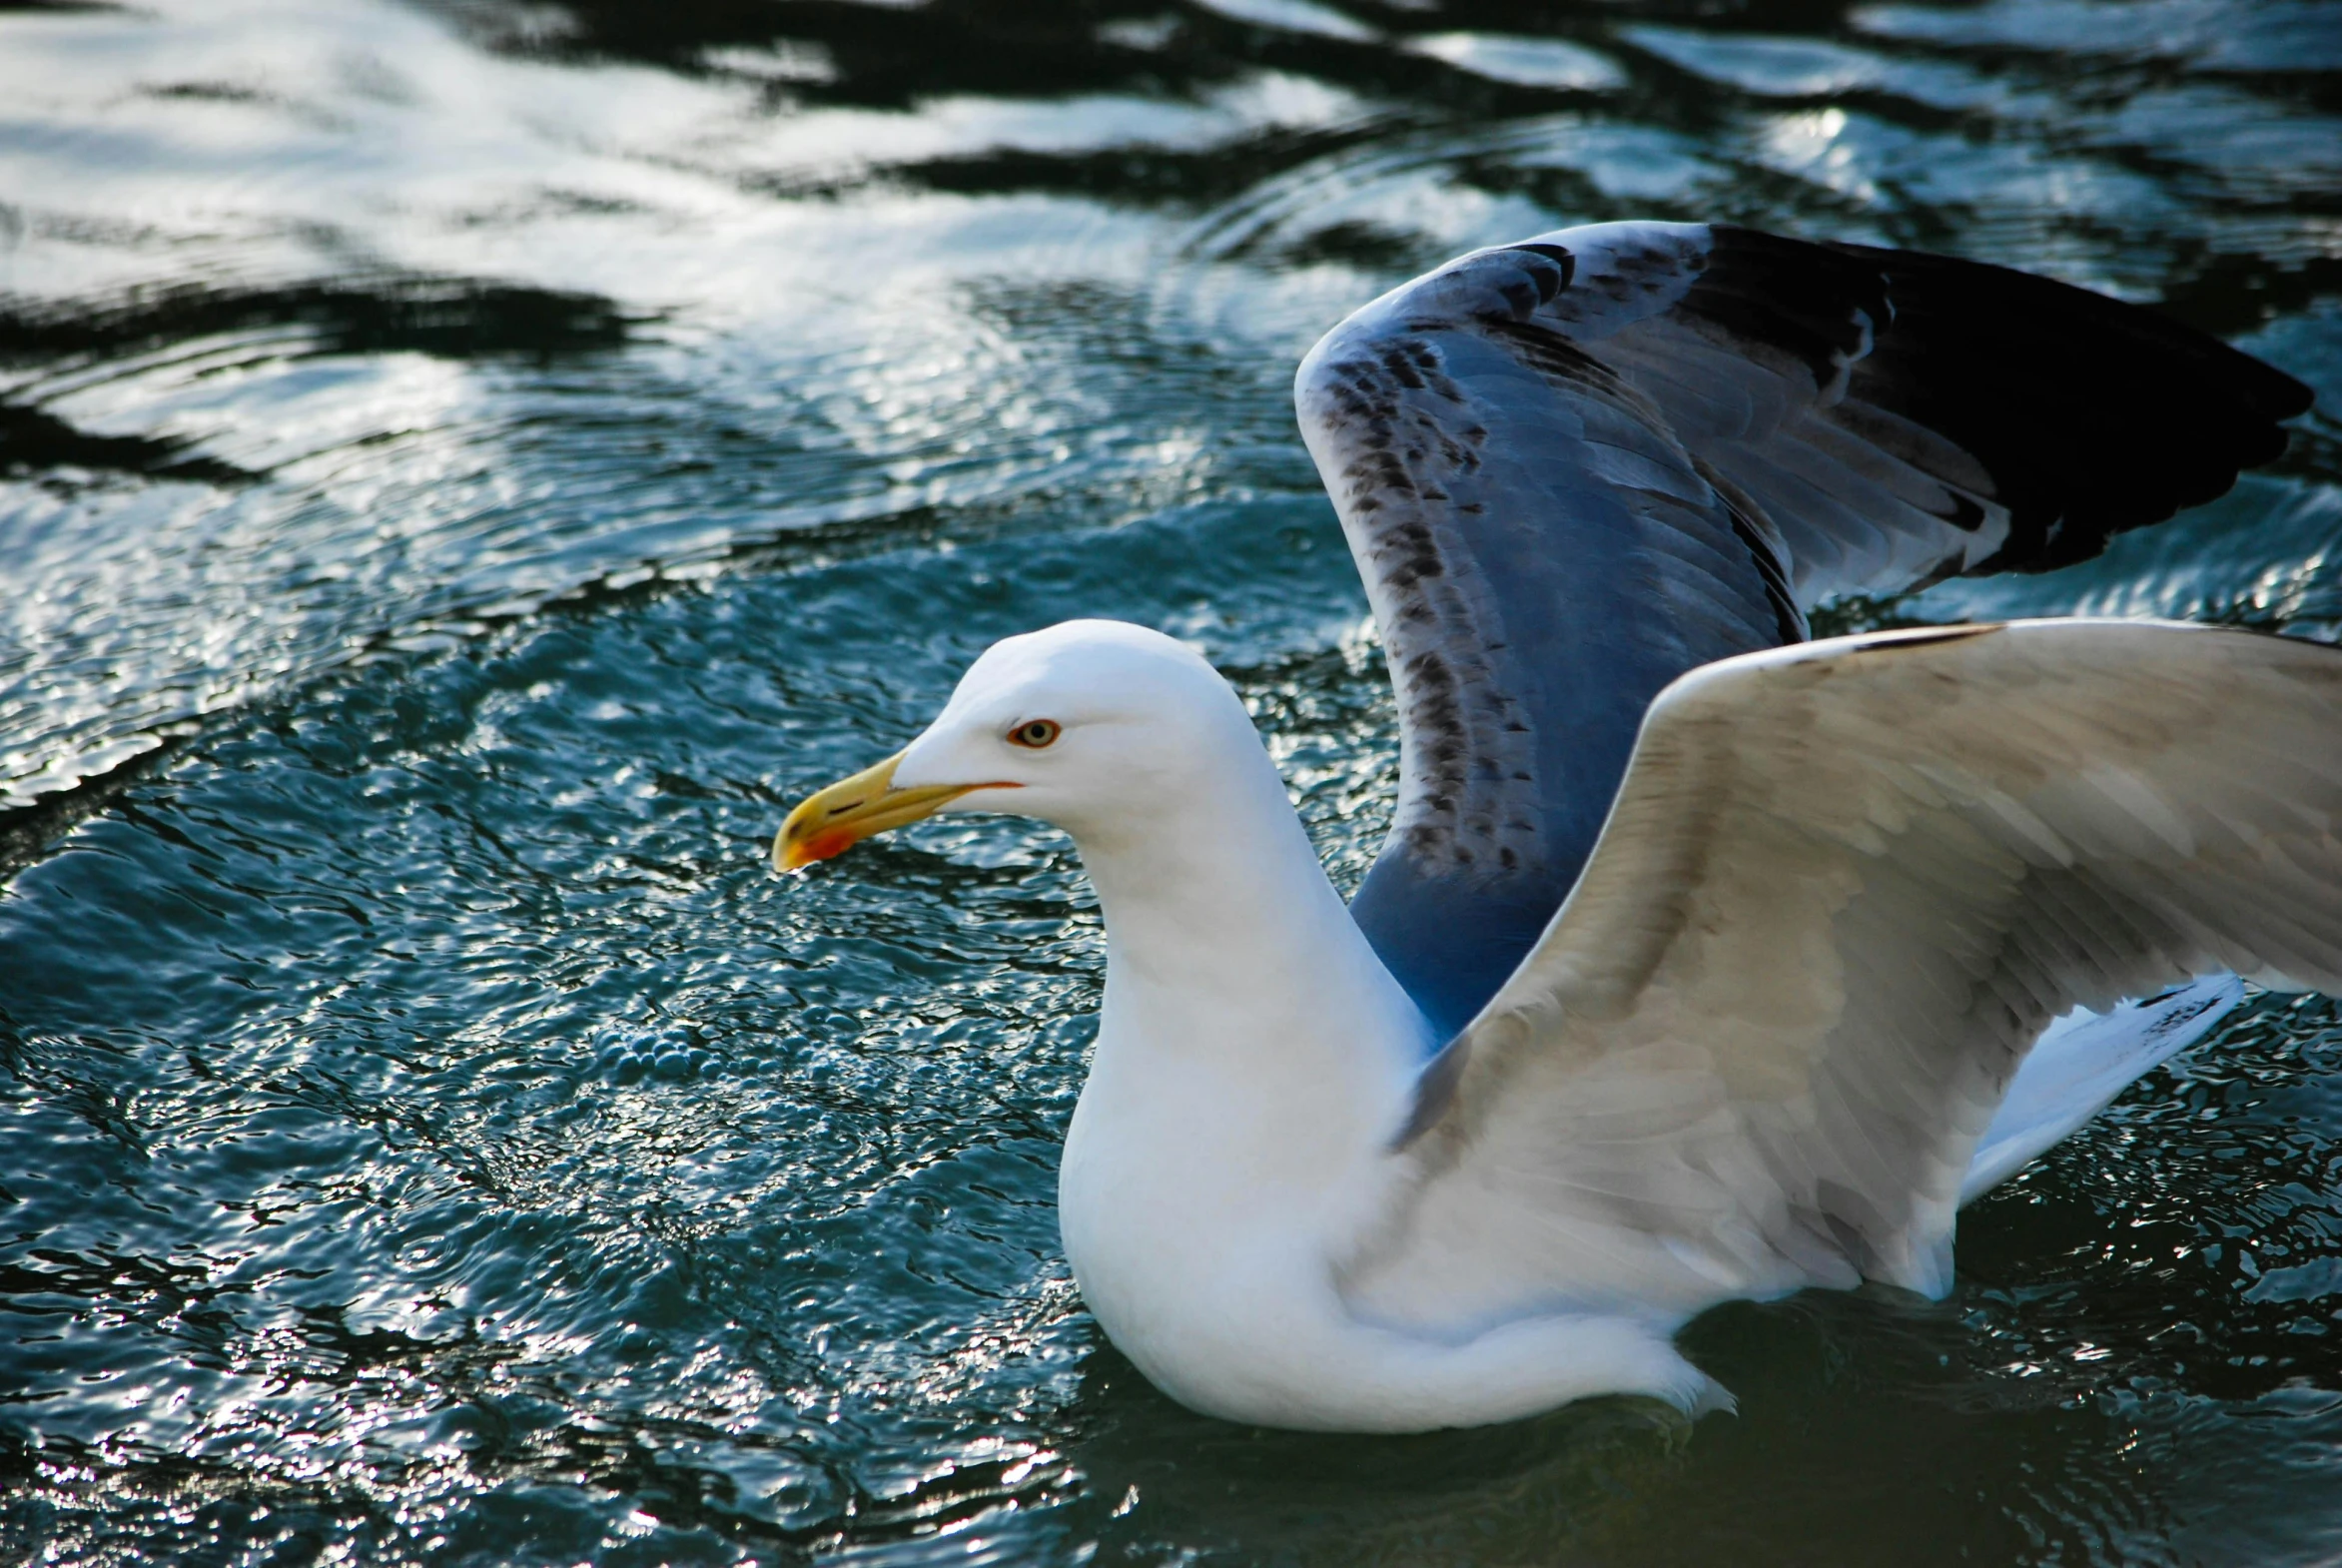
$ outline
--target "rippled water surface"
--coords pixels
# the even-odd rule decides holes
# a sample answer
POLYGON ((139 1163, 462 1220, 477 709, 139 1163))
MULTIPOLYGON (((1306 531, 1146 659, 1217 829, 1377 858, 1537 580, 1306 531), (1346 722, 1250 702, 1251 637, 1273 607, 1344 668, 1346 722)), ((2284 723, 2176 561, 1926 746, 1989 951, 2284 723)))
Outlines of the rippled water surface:
POLYGON ((988 640, 1074 613, 1124 615, 1193 638, 1239 679, 1345 886, 1380 836, 1392 719, 1359 588, 1290 419, 1293 362, 1344 311, 1453 251, 1598 217, 1709 217, 1986 256, 2166 307, 2320 389, 2288 456, 2216 503, 2062 574, 1956 583, 1840 620, 2108 609, 2342 633, 2342 14, 2313 0, 1577 5, 1347 0, 147 0, 139 6, 0 3, 0 1560, 90 1563, 1518 1563, 2332 1562, 2342 1555, 2342 1024, 2325 1001, 2270 999, 1964 1220, 1958 1289, 1934 1306, 1884 1291, 1718 1310, 1686 1336, 1742 1407, 1696 1426, 1617 1400, 1502 1429, 1404 1440, 1295 1438, 1190 1417, 1148 1387, 1085 1315, 1056 1245, 1053 1176, 1103 977, 1096 909, 1062 840, 1016 822, 930 822, 787 884, 761 858, 786 802, 902 742, 988 640), (687 1076, 608 1071, 609 1044, 687 1051, 687 1076))

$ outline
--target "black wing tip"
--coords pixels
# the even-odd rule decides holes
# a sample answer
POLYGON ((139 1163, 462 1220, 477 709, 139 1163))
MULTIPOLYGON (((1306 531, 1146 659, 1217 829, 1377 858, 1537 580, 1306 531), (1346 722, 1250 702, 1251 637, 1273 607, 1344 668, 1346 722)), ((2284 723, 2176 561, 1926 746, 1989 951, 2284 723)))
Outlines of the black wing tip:
MULTIPOLYGON (((2315 402, 2315 392, 2311 386, 2264 362, 2250 356, 2243 356, 2269 375, 2271 389, 2270 405, 2267 416, 2279 420, 2295 418, 2311 410, 2315 402)), ((2271 460, 2285 449, 2287 433, 2279 429, 2276 433, 2276 444, 2264 461, 2271 460)))
POLYGON ((2312 408, 2316 394, 2307 384, 2223 341, 2160 313, 2063 282, 1986 262, 1842 242, 1819 242, 1819 247, 1879 273, 1896 305, 1894 323, 1850 378, 1849 393, 1918 420, 1955 441, 1983 466, 2011 520, 2008 538, 1992 556, 1965 569, 1965 575, 2052 570, 2098 555, 2114 534, 2157 522, 2228 492, 2242 473, 2280 458, 2290 441, 2282 422, 2312 408))
POLYGON ((1886 277, 1875 267, 1827 246, 1733 225, 1711 225, 1706 265, 1678 308, 1732 332, 1794 356, 1810 367, 1819 388, 1831 385, 1866 349, 1866 330, 1872 342, 1894 322, 1895 307, 1886 277))
MULTIPOLYGON (((2008 533, 1989 557, 1954 569, 1965 575, 2053 570, 2097 556, 2115 534, 2161 521, 2230 491, 2240 474, 2279 459, 2290 442, 2284 423, 2316 404, 2311 387, 2223 341, 2163 315, 2074 285, 1988 262, 1840 241, 1810 241, 1733 224, 1710 224, 1703 268, 1678 307, 1741 341, 1802 362, 1829 399, 1871 404, 1934 430, 1966 452, 1989 479, 1979 490, 2008 513, 2008 533)), ((1965 475, 1950 481, 1955 495, 1976 482, 1965 475)))

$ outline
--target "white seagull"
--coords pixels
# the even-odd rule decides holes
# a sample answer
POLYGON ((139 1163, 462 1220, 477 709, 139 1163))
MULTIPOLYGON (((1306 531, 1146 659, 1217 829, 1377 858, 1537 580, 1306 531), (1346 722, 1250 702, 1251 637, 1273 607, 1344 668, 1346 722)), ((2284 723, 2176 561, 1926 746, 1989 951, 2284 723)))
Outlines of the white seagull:
POLYGON ((2041 279, 1966 262, 1701 225, 1626 223, 1577 228, 1465 256, 1365 307, 1321 341, 1298 374, 1300 420, 1364 577, 1400 702, 1402 775, 1391 838, 1352 905, 1331 888, 1240 700, 1200 656, 1167 636, 1118 622, 1074 621, 992 646, 908 749, 800 804, 773 848, 788 870, 935 811, 1020 812, 1070 832, 1101 897, 1110 961, 1097 1047, 1061 1167, 1061 1231, 1085 1299, 1113 1341, 1164 1390, 1200 1412, 1274 1426, 1391 1432, 1509 1420, 1595 1393, 1647 1393, 1695 1412, 1730 1400, 1672 1341, 1708 1305, 1875 1279, 1941 1297, 1959 1205, 2041 1153, 2258 985, 2342 991, 2342 653, 2298 640, 2161 622, 2031 621, 1807 640, 1806 609, 1831 595, 1893 592, 1946 573, 2052 567, 2096 552, 2109 534, 2211 496, 2278 451, 2307 391, 2237 352, 2141 311, 2041 279))

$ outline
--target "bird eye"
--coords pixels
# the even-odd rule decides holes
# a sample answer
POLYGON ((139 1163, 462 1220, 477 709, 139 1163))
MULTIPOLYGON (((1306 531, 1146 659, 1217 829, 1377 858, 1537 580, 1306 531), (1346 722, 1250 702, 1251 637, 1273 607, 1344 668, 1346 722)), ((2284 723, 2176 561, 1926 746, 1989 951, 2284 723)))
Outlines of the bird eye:
POLYGON ((1061 727, 1057 722, 1045 719, 1035 719, 1021 724, 1011 731, 1007 737, 1010 743, 1031 749, 1041 749, 1050 746, 1060 737, 1061 727))

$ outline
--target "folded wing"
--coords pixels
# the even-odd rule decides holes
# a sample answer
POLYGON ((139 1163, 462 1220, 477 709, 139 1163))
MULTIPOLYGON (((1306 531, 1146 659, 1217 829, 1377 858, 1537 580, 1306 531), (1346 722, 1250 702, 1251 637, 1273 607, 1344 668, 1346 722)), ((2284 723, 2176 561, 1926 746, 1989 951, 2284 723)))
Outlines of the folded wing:
POLYGON ((2139 622, 2049 621, 1837 639, 1736 658, 1678 680, 1654 704, 1587 872, 1522 968, 1426 1073, 1389 1209, 1343 1275, 1353 1303, 1372 1316, 1440 1324, 1564 1306, 1687 1313, 1723 1297, 1877 1278, 1936 1295, 1949 1288, 1953 1217, 1977 1142, 2026 1050, 2052 1018, 2226 970, 2284 989, 2342 987, 2342 654, 2321 645, 2222 629, 2139 622))

